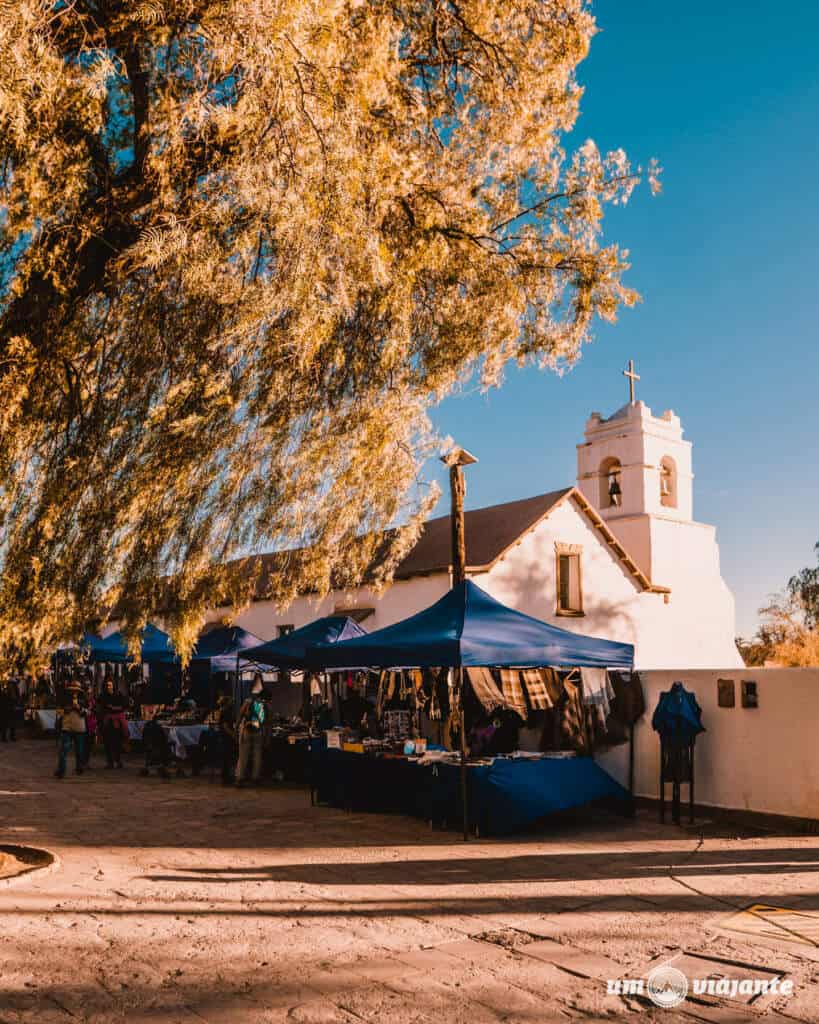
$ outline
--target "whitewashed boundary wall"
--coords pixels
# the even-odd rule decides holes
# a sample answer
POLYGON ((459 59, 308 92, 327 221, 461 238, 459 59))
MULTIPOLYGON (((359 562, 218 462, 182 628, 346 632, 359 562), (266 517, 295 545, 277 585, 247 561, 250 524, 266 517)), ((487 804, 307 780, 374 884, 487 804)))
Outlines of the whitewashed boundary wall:
MULTIPOLYGON (((678 680, 695 693, 703 712, 703 722, 707 731, 697 738, 695 755, 695 799, 698 804, 743 811, 819 819, 819 668, 799 669, 767 668, 724 669, 720 670, 661 670, 640 672, 648 710, 635 727, 634 748, 635 795, 657 799, 659 792, 659 738, 651 727, 651 716, 660 694, 678 680), (718 706, 719 680, 734 680, 735 702, 733 707, 718 706), (743 707, 742 681, 756 682, 758 707, 743 707)), ((625 785, 628 777, 628 745, 598 754, 598 763, 625 785)), ((688 794, 685 785, 682 791, 684 802, 688 794)))

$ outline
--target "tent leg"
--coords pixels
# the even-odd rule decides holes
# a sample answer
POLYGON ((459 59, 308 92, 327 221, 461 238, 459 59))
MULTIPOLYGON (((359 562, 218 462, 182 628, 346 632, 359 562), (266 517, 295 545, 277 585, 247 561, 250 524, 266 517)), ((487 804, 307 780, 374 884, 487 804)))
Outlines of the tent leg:
POLYGON ((463 667, 458 667, 458 682, 460 727, 461 779, 461 791, 463 818, 463 835, 464 841, 468 841, 469 835, 468 792, 466 756, 465 713, 463 695, 463 667))
POLYGON ((237 652, 234 682, 234 722, 238 722, 240 690, 240 658, 237 652))

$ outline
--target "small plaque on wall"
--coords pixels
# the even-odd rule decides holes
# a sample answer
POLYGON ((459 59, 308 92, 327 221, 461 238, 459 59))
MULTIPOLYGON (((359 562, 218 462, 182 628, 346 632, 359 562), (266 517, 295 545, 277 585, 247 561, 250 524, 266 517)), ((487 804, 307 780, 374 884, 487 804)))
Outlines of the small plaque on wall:
POLYGON ((735 686, 734 680, 730 679, 717 679, 718 691, 718 707, 734 707, 736 703, 735 686))
POLYGON ((756 681, 747 680, 743 680, 741 685, 742 687, 742 708, 756 708, 759 706, 757 685, 756 681))

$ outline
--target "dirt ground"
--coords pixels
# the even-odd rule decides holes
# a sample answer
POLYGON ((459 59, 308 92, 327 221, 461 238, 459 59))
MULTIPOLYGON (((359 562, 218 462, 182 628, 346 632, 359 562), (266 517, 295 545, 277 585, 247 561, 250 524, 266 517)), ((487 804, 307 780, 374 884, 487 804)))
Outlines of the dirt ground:
POLYGON ((12 1024, 78 1021, 147 1024, 257 1022, 470 1024, 585 1020, 684 1021, 819 1021, 819 877, 819 837, 735 832, 706 822, 701 830, 658 825, 648 811, 629 821, 590 813, 515 839, 469 842, 403 817, 357 815, 310 805, 308 791, 294 786, 236 791, 205 779, 139 779, 135 760, 117 773, 104 770, 101 762, 80 778, 53 779, 54 744, 45 740, 0 744, 0 843, 43 847, 59 858, 52 868, 0 884, 0 1023, 12 1024), (744 1005, 732 1000, 687 1001, 670 1011, 633 996, 607 995, 606 979, 635 978, 680 951, 737 961, 782 972, 795 982, 794 994, 744 1005), (768 904, 800 911, 805 929, 767 927, 757 936, 726 930, 726 918, 751 904, 768 904))

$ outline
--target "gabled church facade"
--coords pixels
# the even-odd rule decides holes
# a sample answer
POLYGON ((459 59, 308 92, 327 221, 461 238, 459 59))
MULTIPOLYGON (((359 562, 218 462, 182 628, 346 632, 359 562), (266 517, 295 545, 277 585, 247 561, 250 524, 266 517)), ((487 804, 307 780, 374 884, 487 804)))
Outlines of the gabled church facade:
MULTIPOLYGON (((635 644, 636 668, 729 668, 743 665, 734 642, 734 600, 720 573, 719 554, 714 527, 694 521, 691 443, 683 439, 680 419, 668 411, 657 417, 641 401, 632 401, 607 419, 593 412, 577 451, 577 483, 561 490, 466 513, 467 565, 469 577, 497 599, 526 613, 571 631, 635 644)), ((430 605, 451 587, 449 516, 428 521, 419 541, 400 566, 392 584, 379 594, 366 587, 330 594, 322 601, 303 596, 282 612, 267 600, 257 600, 234 621, 266 640, 328 614, 345 613, 358 619, 368 631, 389 625, 430 605)), ((231 617, 231 609, 221 608, 209 614, 211 621, 231 617)))

